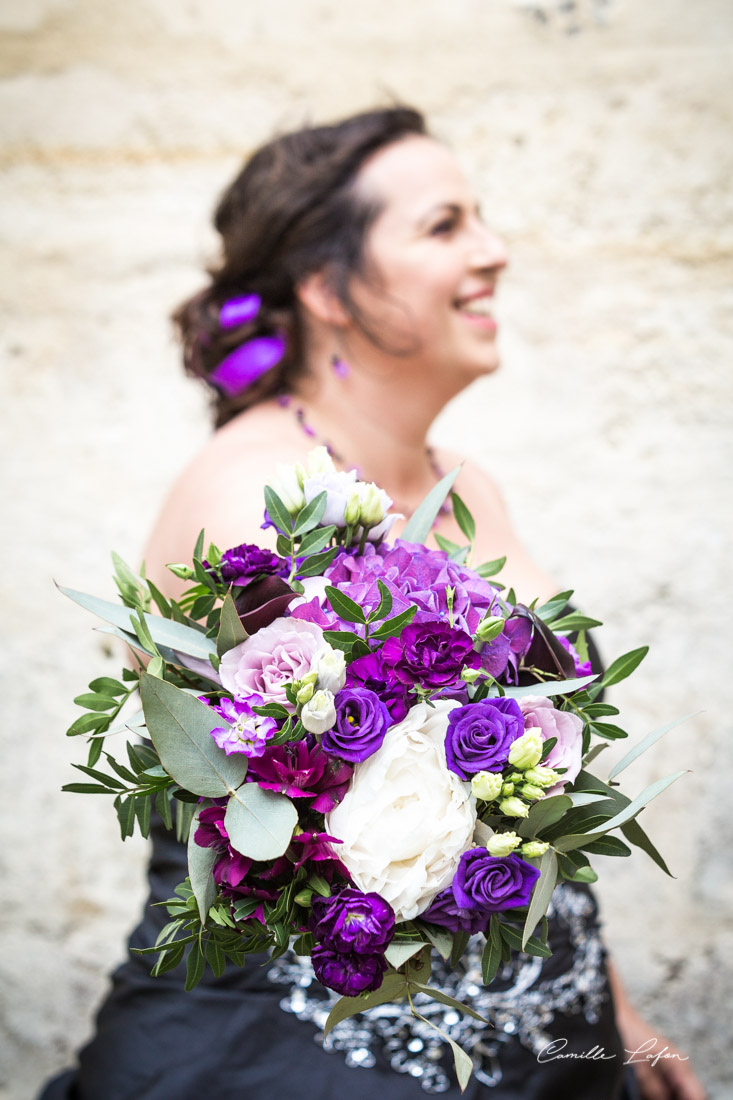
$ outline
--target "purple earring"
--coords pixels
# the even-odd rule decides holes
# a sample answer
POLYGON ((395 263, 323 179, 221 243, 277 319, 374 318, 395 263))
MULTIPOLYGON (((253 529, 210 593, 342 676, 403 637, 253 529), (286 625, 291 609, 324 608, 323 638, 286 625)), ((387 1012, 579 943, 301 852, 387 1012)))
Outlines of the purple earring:
POLYGON ((348 377, 350 370, 349 364, 337 355, 334 353, 331 357, 331 364, 334 374, 341 379, 348 377))

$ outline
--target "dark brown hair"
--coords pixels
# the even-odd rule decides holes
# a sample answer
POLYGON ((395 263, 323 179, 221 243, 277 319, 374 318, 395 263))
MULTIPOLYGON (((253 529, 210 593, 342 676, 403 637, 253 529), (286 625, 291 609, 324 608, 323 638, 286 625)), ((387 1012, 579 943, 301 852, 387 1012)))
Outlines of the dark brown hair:
POLYGON ((183 347, 184 367, 189 374, 206 380, 226 355, 250 337, 282 332, 288 346, 283 360, 241 393, 231 397, 215 389, 213 399, 215 423, 218 428, 239 412, 276 394, 287 392, 303 369, 301 330, 295 288, 309 273, 325 269, 337 298, 370 336, 368 319, 360 316, 348 292, 352 275, 365 275, 364 237, 380 210, 378 203, 360 197, 353 185, 361 166, 373 152, 410 135, 426 135, 425 121, 419 112, 403 105, 361 113, 330 125, 308 127, 273 138, 251 157, 223 195, 214 214, 214 225, 222 240, 222 261, 209 271, 211 284, 180 306, 172 317, 183 347), (256 319, 231 329, 219 326, 219 310, 224 301, 243 294, 258 294, 263 302, 256 319))

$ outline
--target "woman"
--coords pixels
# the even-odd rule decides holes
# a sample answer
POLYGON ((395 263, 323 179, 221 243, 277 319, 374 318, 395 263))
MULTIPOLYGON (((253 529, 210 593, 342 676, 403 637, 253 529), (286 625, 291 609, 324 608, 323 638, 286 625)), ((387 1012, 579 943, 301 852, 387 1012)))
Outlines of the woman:
MULTIPOLYGON (((257 152, 223 196, 215 216, 224 252, 207 288, 176 313, 188 371, 214 384, 217 432, 174 487, 150 539, 146 558, 149 575, 165 593, 176 596, 181 588, 164 563, 188 559, 200 527, 222 548, 246 541, 266 544, 272 533, 261 531, 262 485, 277 463, 302 460, 315 443, 326 443, 336 463, 384 486, 405 518, 458 457, 429 447, 426 433, 437 414, 461 389, 499 366, 493 297, 507 258, 503 242, 482 223, 474 195, 449 150, 426 135, 423 118, 411 109, 372 111, 330 127, 309 128, 278 138, 257 152)), ((444 1057, 401 1009, 341 1027, 328 1053, 313 1042, 326 1011, 309 969, 289 960, 204 981, 192 994, 184 994, 178 972, 153 980, 137 955, 117 972, 112 995, 100 1013, 97 1038, 82 1052, 80 1071, 51 1084, 43 1100, 64 1096, 85 1100, 192 1098, 205 1088, 248 1098, 297 1095, 408 1098, 430 1093, 459 1094, 444 1057)), ((698 1100, 704 1095, 687 1062, 634 1013, 610 967, 611 994, 590 891, 565 885, 557 891, 550 937, 555 954, 546 962, 519 958, 488 993, 470 984, 470 975, 443 979, 489 1014, 496 1028, 479 1033, 471 1024, 464 1037, 478 1066, 465 1095, 510 1100, 566 1097, 608 1100, 635 1095, 623 1048, 668 1053, 654 1064, 635 1057, 643 1097, 698 1100)), ((550 597, 558 587, 528 556, 516 538, 497 488, 478 467, 464 463, 456 487, 478 521, 478 561, 508 556, 504 574, 522 600, 550 597)), ((151 881, 152 901, 164 900, 186 873, 184 852, 161 830, 155 829, 151 881)), ((150 946, 165 918, 163 909, 153 909, 133 936, 132 946, 150 946)), ((454 516, 446 509, 437 520, 437 531, 458 542, 460 536, 454 516)))

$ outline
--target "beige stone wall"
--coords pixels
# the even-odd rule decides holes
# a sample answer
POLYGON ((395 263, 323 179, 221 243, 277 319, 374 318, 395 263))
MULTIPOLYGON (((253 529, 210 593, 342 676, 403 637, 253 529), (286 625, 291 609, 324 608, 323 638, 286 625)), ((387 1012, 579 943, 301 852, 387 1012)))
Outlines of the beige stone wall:
POLYGON ((144 844, 120 842, 109 805, 58 792, 80 750, 62 735, 76 710, 70 701, 93 674, 116 669, 103 640, 83 613, 56 594, 51 580, 109 595, 108 549, 135 561, 168 482, 207 435, 204 399, 181 375, 165 318, 179 297, 196 286, 211 243, 206 221, 214 198, 246 152, 278 127, 340 115, 393 94, 421 106, 467 162, 492 224, 507 237, 513 261, 500 299, 505 369, 446 410, 435 437, 463 445, 498 476, 528 547, 590 611, 606 621, 604 648, 609 657, 648 641, 653 650, 635 678, 614 692, 629 729, 637 736, 680 715, 701 711, 626 773, 632 790, 683 765, 692 771, 643 816, 678 878, 670 881, 640 853, 630 861, 598 860, 608 941, 635 998, 653 1022, 693 1053, 714 1098, 725 1098, 731 949, 730 708, 723 703, 730 678, 730 426, 732 329, 733 13, 729 0, 527 0, 376 0, 359 6, 326 0, 2 0, 0 71, 2 234, 2 434, 6 463, 2 584, 3 614, 2 845, 0 1098, 27 1098, 90 1032, 92 1013, 143 899, 144 844))

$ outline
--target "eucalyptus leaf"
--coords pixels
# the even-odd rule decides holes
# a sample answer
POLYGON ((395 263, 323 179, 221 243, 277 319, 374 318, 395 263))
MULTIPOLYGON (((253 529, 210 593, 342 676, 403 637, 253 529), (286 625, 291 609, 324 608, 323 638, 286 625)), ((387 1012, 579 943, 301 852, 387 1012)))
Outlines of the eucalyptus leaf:
POLYGON ((666 733, 693 717, 700 712, 695 712, 660 728, 647 735, 642 741, 627 752, 614 766, 609 773, 609 780, 616 777, 666 733))
POLYGON ((522 943, 523 947, 527 944, 541 918, 546 914, 556 884, 558 873, 558 860, 556 851, 551 847, 546 850, 541 859, 540 868, 540 877, 535 885, 531 899, 522 935, 522 943))
POLYGON ((426 946, 423 941, 411 942, 401 942, 397 941, 390 944, 385 951, 385 957, 391 966, 397 969, 419 952, 426 946))
POLYGON ((205 923, 210 909, 216 897, 216 887, 213 876, 213 868, 220 854, 216 849, 208 847, 199 847, 194 838, 196 829, 198 825, 201 810, 199 807, 191 823, 187 848, 189 879, 197 904, 201 922, 205 923))
POLYGON ((435 485, 415 511, 409 520, 401 536, 404 541, 424 544, 429 534, 445 500, 460 472, 460 466, 450 471, 435 485))
POLYGON ((450 932, 437 926, 426 923, 421 923, 420 926, 431 943, 445 961, 449 960, 452 952, 453 942, 453 937, 450 932))
POLYGON ((422 1015, 413 1008, 413 1014, 436 1031, 450 1046, 453 1054, 456 1074, 461 1092, 464 1092, 473 1071, 473 1062, 469 1056, 447 1033, 431 1020, 422 1015))
POLYGON ((227 806, 224 822, 232 846, 243 855, 256 860, 268 860, 277 858, 285 853, 298 820, 297 811, 291 800, 283 794, 261 788, 255 783, 249 783, 234 791, 227 806))
POLYGON ((241 622, 231 592, 228 592, 222 604, 220 623, 216 643, 216 653, 220 658, 227 652, 245 641, 249 636, 241 622))
POLYGON ((410 980, 410 990, 421 992, 440 1002, 487 1025, 488 1020, 473 1008, 466 1004, 452 997, 448 994, 441 990, 422 982, 410 980))
POLYGON ((247 769, 247 757, 238 753, 229 756, 212 740, 211 729, 217 726, 229 727, 227 721, 192 695, 165 681, 142 673, 141 678, 141 695, 147 728, 165 770, 184 789, 203 797, 220 797, 233 792, 243 782, 247 769))
POLYGON ((629 842, 640 848, 647 853, 654 862, 670 877, 674 877, 668 867, 665 861, 637 820, 633 820, 621 826, 621 831, 629 842))
POLYGON ((598 678, 595 673, 583 677, 572 679, 539 683, 515 687, 507 687, 503 689, 505 696, 513 698, 520 698, 533 695, 544 697, 551 697, 557 695, 567 695, 580 690, 598 678))
POLYGON ((646 805, 660 794, 674 782, 686 773, 687 769, 682 769, 652 783, 615 816, 607 820, 602 830, 598 830, 592 833, 560 837, 554 844, 558 851, 569 851, 582 846, 604 835, 608 832, 623 825, 634 818, 646 805))
POLYGON ((373 1007, 398 999, 406 994, 408 985, 404 975, 390 970, 385 976, 380 987, 376 991, 354 997, 343 997, 339 999, 331 1010, 324 1026, 324 1038, 327 1037, 332 1028, 343 1020, 373 1007))

